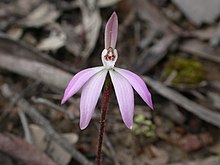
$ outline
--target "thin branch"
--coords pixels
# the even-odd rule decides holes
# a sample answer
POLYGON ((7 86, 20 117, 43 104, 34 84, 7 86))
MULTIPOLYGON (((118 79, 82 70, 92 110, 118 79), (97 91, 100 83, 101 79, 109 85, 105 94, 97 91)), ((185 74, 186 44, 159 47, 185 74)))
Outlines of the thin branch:
POLYGON ((66 117, 72 120, 73 118, 74 120, 74 116, 69 113, 63 108, 44 98, 40 98, 32 97, 31 99, 34 103, 38 104, 42 104, 47 106, 58 112, 59 112, 63 113, 66 117))
POLYGON ((22 110, 18 110, 18 112, 22 125, 24 130, 25 136, 26 141, 30 144, 33 144, 33 142, 32 138, 28 124, 27 118, 26 117, 23 111, 22 110))
POLYGON ((220 128, 220 113, 215 112, 208 109, 190 100, 182 95, 176 91, 167 87, 160 82, 152 79, 150 77, 144 76, 143 77, 143 78, 148 85, 154 89, 157 93, 166 98, 170 100, 176 104, 182 107, 186 110, 192 113, 197 116, 201 119, 220 128))

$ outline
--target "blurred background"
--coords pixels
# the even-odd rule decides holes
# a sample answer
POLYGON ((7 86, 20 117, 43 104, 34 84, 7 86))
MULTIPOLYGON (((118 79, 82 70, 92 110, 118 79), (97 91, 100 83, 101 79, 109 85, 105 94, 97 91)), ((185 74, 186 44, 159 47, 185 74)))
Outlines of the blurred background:
POLYGON ((146 82, 152 94, 155 110, 151 111, 142 101, 139 97, 135 95, 135 110, 134 125, 132 130, 127 129, 122 120, 114 93, 112 93, 107 116, 106 130, 103 147, 103 165, 220 165, 220 47, 220 0, 97 0, 0 0, 0 7, 0 161, 0 165, 87 165, 94 164, 96 152, 100 112, 100 101, 98 104, 89 127, 82 132, 79 128, 79 107, 80 97, 79 93, 64 105, 60 105, 64 90, 68 82, 75 73, 86 68, 102 65, 100 55, 104 47, 104 28, 107 21, 114 10, 119 16, 119 29, 117 45, 119 56, 116 66, 130 70, 141 76, 146 82))

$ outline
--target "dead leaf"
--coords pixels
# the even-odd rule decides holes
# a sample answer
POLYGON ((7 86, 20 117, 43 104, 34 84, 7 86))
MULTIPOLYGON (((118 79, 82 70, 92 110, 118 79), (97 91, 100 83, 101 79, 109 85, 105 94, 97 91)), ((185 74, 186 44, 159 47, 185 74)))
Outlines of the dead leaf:
MULTIPOLYGON (((61 146, 54 142, 50 143, 50 144, 47 149, 47 153, 52 157, 54 161, 60 163, 58 164, 66 165, 70 162, 71 158, 71 155, 62 148, 61 146)), ((72 144, 77 142, 78 140, 78 136, 76 134, 70 133, 68 134, 63 134, 63 137, 67 140, 72 144)))
POLYGON ((7 31, 7 34, 12 38, 16 40, 17 40, 21 37, 23 33, 23 29, 21 27, 15 26, 10 27, 7 31))
MULTIPOLYGON (((46 135, 46 132, 40 127, 36 125, 32 124, 31 123, 30 127, 33 137, 34 145, 42 151, 46 151, 53 159, 53 160, 59 164, 65 165, 68 164, 71 159, 71 155, 67 152, 59 145, 55 142, 50 140, 46 135)), ((78 140, 78 136, 76 134, 72 133, 65 133, 67 134, 63 134, 63 137, 67 139, 71 144, 75 144, 78 140)))
POLYGON ((11 5, 14 7, 14 11, 18 13, 20 15, 25 16, 29 14, 36 6, 43 2, 43 0, 16 0, 14 5, 11 5))
POLYGON ((53 23, 48 25, 47 24, 46 30, 50 31, 49 37, 45 38, 42 40, 41 41, 37 46, 38 49, 41 50, 47 51, 48 50, 55 50, 63 46, 64 46, 64 45, 66 41, 66 35, 58 24, 53 23))
POLYGON ((71 24, 66 23, 62 23, 62 27, 65 32, 67 36, 66 48, 72 53, 77 56, 81 56, 81 57, 85 58, 89 57, 95 46, 99 35, 99 33, 101 26, 101 19, 99 9, 95 7, 95 2, 93 1, 88 1, 88 5, 84 4, 84 1, 79 1, 80 3, 80 7, 82 14, 82 23, 73 27, 71 24))
POLYGON ((161 104, 163 108, 159 109, 159 112, 163 114, 163 115, 167 117, 176 123, 181 124, 183 124, 185 121, 186 120, 184 115, 179 111, 178 106, 174 104, 171 102, 166 102, 161 104))
POLYGON ((186 41, 188 42, 183 42, 180 46, 180 50, 184 52, 186 52, 199 57, 202 58, 206 59, 204 60, 209 60, 213 62, 220 63, 220 57, 217 55, 220 53, 220 49, 218 48, 214 49, 204 42, 202 42, 198 40, 193 39, 191 40, 186 41))
POLYGON ((32 136, 34 144, 34 145, 42 151, 45 151, 47 147, 48 139, 46 137, 46 133, 38 126, 34 124, 30 124, 30 127, 29 125, 31 132, 32 136))
POLYGON ((66 46, 67 50, 76 56, 80 56, 81 55, 82 45, 81 47, 82 43, 82 39, 81 35, 82 31, 82 26, 80 25, 74 26, 74 27, 70 24, 63 22, 61 25, 61 26, 63 30, 66 34, 67 38, 65 46, 66 46))
POLYGON ((205 159, 192 161, 183 161, 182 163, 178 163, 168 164, 171 165, 219 165, 218 162, 218 157, 216 156, 211 156, 205 159))
POLYGON ((208 24, 214 23, 217 18, 219 17, 220 13, 220 1, 218 0, 208 0, 210 1, 204 0, 172 0, 172 1, 184 14, 192 23, 198 26, 199 26, 203 23, 207 23, 208 24), (208 11, 210 12, 207 12, 208 11))
POLYGON ((207 95, 210 100, 215 108, 218 110, 220 110, 220 95, 214 92, 208 92, 207 95))
POLYGON ((55 6, 52 4, 46 2, 41 4, 36 8, 26 17, 22 20, 19 22, 23 25, 30 27, 38 27, 44 25, 48 23, 54 22, 55 18, 56 20, 60 14, 58 10, 56 10, 55 6))
POLYGON ((200 29, 190 32, 192 35, 200 39, 201 40, 206 40, 204 41, 209 40, 214 36, 214 35, 217 29, 217 27, 214 27, 212 26, 204 29, 200 29))
POLYGON ((40 3, 41 0, 17 0, 15 1, 1 1, 0 4, 0 18, 1 22, 0 25, 0 29, 4 29, 13 24, 14 26, 14 23, 17 24, 17 21, 20 20, 26 16, 34 7, 35 6, 40 3))
POLYGON ((209 150, 210 152, 215 154, 219 154, 220 150, 220 142, 218 139, 218 142, 212 146, 208 148, 210 149, 209 150))
POLYGON ((165 150, 161 149, 158 148, 154 146, 150 146, 151 151, 154 155, 153 156, 148 162, 149 165, 158 165, 165 164, 167 163, 169 159, 169 155, 168 154, 165 150))
POLYGON ((24 41, 32 45, 37 45, 37 40, 33 35, 32 33, 28 32, 26 33, 25 33, 22 39, 24 41))
POLYGON ((98 5, 100 8, 107 7, 111 6, 119 2, 121 0, 98 0, 98 5))
POLYGON ((85 29, 86 41, 85 49, 83 49, 82 53, 81 51, 81 55, 84 57, 88 57, 90 55, 94 48, 99 35, 99 33, 101 25, 101 19, 100 14, 98 10, 96 10, 91 13, 84 12, 86 11, 86 9, 82 9, 83 19, 83 28, 85 29))
POLYGON ((158 147, 152 146, 148 146, 150 147, 145 148, 143 153, 139 155, 139 156, 135 158, 135 163, 133 164, 143 165, 147 164, 152 165, 164 165, 168 162, 169 158, 169 156, 167 152, 165 150, 157 148, 158 147))
POLYGON ((203 133, 199 134, 195 134, 197 135, 189 134, 184 137, 184 138, 179 141, 179 145, 181 146, 184 151, 189 152, 196 151, 204 147, 205 146, 209 145, 213 143, 213 137, 208 133, 203 133))

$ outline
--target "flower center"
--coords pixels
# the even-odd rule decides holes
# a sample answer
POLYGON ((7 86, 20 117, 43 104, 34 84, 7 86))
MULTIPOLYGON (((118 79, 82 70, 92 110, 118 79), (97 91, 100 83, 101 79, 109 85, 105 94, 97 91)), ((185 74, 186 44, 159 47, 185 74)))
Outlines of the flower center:
POLYGON ((107 53, 104 57, 106 61, 110 61, 108 60, 114 61, 115 59, 114 51, 113 48, 110 47, 107 51, 107 53))
POLYGON ((109 69, 109 68, 113 68, 115 64, 116 60, 117 62, 118 55, 117 50, 112 48, 112 47, 107 48, 109 49, 104 49, 102 52, 102 62, 105 67, 109 69))

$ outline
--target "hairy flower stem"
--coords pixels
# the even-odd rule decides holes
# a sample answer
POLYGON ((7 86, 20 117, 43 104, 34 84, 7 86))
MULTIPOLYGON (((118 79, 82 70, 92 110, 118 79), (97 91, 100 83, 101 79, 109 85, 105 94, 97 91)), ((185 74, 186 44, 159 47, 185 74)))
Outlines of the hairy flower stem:
POLYGON ((110 78, 110 77, 111 76, 107 75, 105 83, 103 95, 101 109, 101 117, 100 122, 99 135, 97 151, 96 156, 96 165, 101 165, 101 157, 102 151, 103 137, 105 129, 105 121, 107 109, 108 104, 110 95, 111 93, 112 88, 112 84, 110 78))

